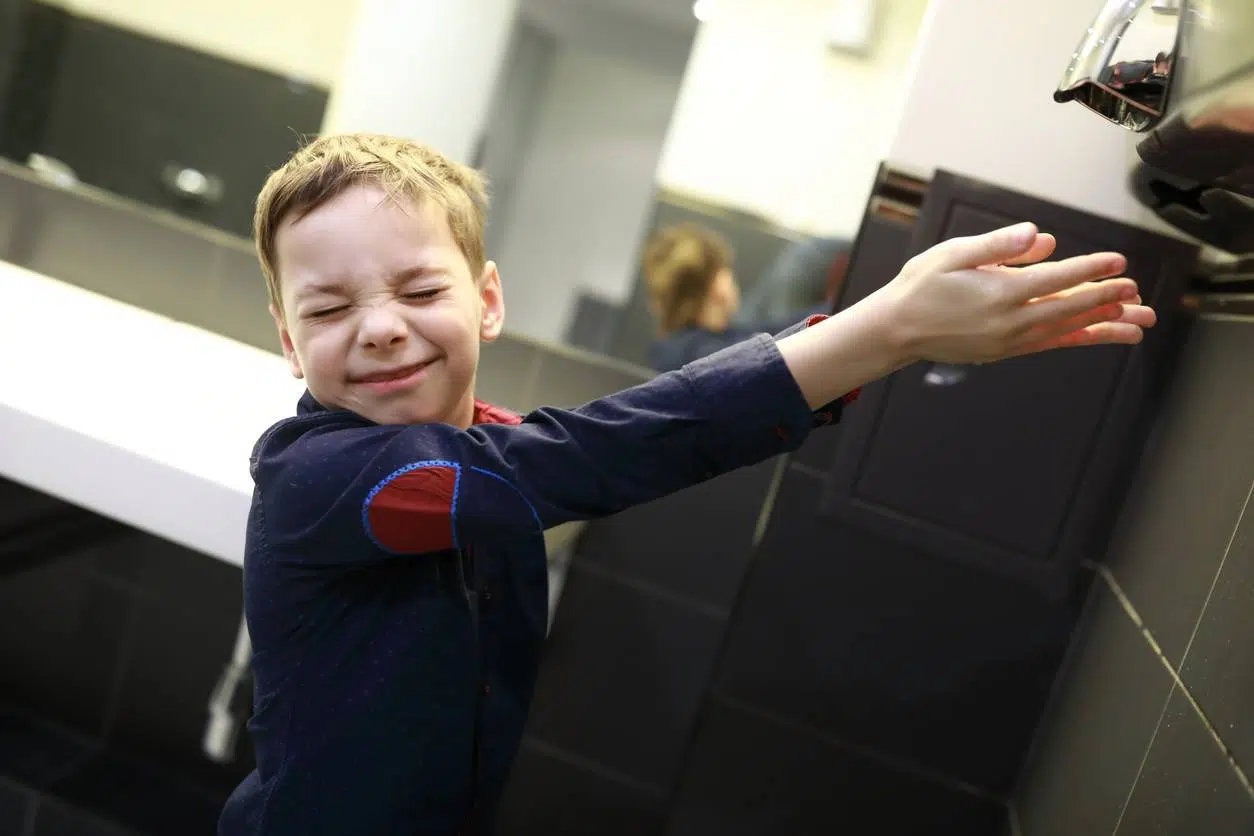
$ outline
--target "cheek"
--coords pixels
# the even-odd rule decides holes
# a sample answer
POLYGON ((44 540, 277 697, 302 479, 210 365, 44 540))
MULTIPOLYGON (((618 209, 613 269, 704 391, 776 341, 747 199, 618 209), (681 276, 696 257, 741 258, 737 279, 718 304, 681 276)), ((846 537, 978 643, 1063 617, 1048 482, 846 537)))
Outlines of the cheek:
POLYGON ((297 355, 305 369, 307 374, 311 371, 315 373, 336 370, 344 365, 345 339, 336 333, 336 329, 315 328, 303 333, 295 344, 297 355))

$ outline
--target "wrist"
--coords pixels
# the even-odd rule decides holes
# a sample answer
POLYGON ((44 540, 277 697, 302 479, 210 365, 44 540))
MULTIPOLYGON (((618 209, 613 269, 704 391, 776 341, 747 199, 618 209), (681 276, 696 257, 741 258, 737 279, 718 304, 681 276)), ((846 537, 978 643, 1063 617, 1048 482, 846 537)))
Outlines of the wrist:
POLYGON ((861 300, 848 310, 856 313, 864 322, 868 349, 881 358, 884 366, 896 370, 922 359, 921 352, 922 341, 920 330, 912 325, 904 299, 891 282, 861 300))
POLYGON ((812 408, 823 406, 866 384, 883 377, 912 362, 909 333, 897 320, 898 304, 891 294, 877 293, 823 321, 778 341, 778 347, 803 394, 812 408))

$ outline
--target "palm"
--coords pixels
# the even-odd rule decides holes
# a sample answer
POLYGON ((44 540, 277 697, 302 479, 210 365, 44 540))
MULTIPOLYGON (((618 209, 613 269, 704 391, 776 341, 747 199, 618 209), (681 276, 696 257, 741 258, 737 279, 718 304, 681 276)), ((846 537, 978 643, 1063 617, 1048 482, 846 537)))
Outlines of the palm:
POLYGON ((1144 328, 1154 325, 1154 312, 1141 304, 1134 280, 1116 277, 1126 266, 1126 259, 1114 253, 1088 255, 1054 262, 1043 261, 1055 252, 1055 238, 1032 230, 1032 237, 1009 246, 1007 236, 954 239, 929 250, 911 262, 895 282, 908 316, 916 318, 927 338, 920 346, 920 358, 942 362, 978 363, 1058 348, 1102 344, 1132 344, 1140 341, 1144 328))

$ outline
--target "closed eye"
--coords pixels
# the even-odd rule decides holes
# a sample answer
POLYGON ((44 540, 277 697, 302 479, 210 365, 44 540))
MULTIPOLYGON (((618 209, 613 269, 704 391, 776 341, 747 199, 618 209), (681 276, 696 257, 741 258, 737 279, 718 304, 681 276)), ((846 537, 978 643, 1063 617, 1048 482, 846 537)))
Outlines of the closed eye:
POLYGON ((439 294, 443 289, 437 288, 402 294, 402 298, 413 300, 424 300, 433 298, 439 294))
POLYGON ((320 319, 329 317, 346 310, 348 306, 343 305, 314 310, 307 315, 310 319, 320 319))

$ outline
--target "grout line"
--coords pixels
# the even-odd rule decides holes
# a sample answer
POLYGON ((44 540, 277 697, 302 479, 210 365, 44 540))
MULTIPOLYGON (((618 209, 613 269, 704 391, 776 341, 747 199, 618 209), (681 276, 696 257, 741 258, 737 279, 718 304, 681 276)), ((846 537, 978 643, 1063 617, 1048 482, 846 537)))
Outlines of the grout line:
POLYGON ((816 467, 799 462, 791 462, 791 467, 800 473, 810 476, 825 480, 828 474, 821 469, 816 467))
POLYGON ((22 836, 35 836, 35 830, 38 813, 43 800, 43 793, 36 791, 30 791, 28 801, 21 830, 19 831, 22 836))
POLYGON ((1023 833, 1017 807, 1013 800, 1007 800, 1007 805, 1008 819, 1010 824, 1011 836, 1023 836, 1023 833))
POLYGON ((1248 794, 1254 798, 1254 785, 1245 771, 1236 759, 1232 751, 1219 734, 1217 729, 1205 712, 1182 678, 1179 672, 1167 657, 1111 571, 1106 566, 1100 566, 1098 571, 1128 616, 1141 633, 1173 681, 1175 687, 1187 699, 1206 730, 1224 755, 1248 794))
POLYGON ((128 671, 138 637, 138 628, 142 608, 147 608, 147 602, 139 598, 133 598, 130 603, 124 634, 115 662, 113 676, 106 698, 100 737, 103 746, 112 738, 116 721, 122 698, 128 671))
POLYGON ((1173 685, 1165 699, 1157 721, 1146 745, 1135 775, 1130 784, 1120 809, 1118 818, 1110 836, 1118 836, 1122 823, 1143 773, 1145 767, 1164 720, 1171 697, 1177 686, 1173 685))
POLYGON ((769 724, 817 739, 826 745, 858 756, 877 764, 926 782, 989 801, 1005 803, 1004 799, 976 785, 915 762, 905 757, 885 752, 864 744, 853 742, 809 723, 782 715, 772 710, 757 706, 721 691, 715 690, 712 700, 769 724))
POLYGON ((785 474, 789 464, 789 456, 781 456, 776 463, 761 506, 750 545, 751 560, 765 536, 782 483, 785 474))
POLYGON ((1188 656, 1202 623, 1212 597, 1217 587, 1225 565, 1237 536, 1247 509, 1254 494, 1254 481, 1252 481, 1246 497, 1232 530, 1206 598, 1203 603, 1196 622, 1181 657, 1181 668, 1188 656))
POLYGON ((552 743, 528 735, 523 741, 521 748, 529 748, 536 752, 569 766, 573 766, 591 773, 605 779, 631 788, 639 792, 652 796, 656 799, 664 799, 667 794, 662 788, 605 765, 597 761, 570 751, 552 743))

